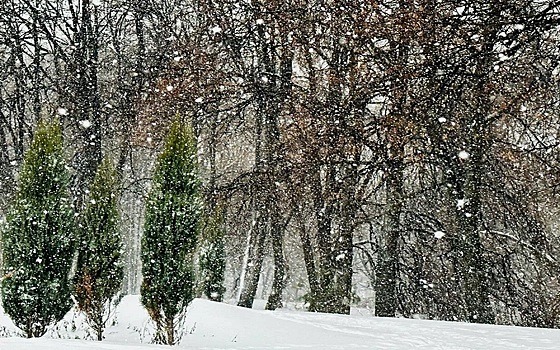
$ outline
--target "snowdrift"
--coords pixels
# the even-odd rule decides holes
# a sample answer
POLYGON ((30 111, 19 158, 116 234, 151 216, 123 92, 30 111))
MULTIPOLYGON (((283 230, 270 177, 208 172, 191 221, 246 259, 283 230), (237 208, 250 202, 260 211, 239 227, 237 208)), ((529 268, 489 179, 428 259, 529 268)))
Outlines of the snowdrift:
MULTIPOLYGON (((558 349, 560 342, 560 330, 485 325, 419 320, 378 318, 359 314, 361 310, 354 310, 352 316, 320 314, 289 310, 270 311, 245 309, 223 303, 216 303, 196 298, 190 307, 186 321, 182 328, 184 335, 178 349, 309 349, 313 350, 344 349, 474 349, 558 349)), ((92 337, 81 316, 72 312, 42 339, 25 339, 13 336, 0 339, 0 350, 132 350, 169 349, 168 346, 150 345, 152 328, 147 315, 140 305, 138 296, 126 296, 118 307, 114 322, 105 332, 106 341, 98 342, 87 339, 92 337)), ((0 311, 0 335, 13 335, 16 329, 7 316, 0 311)))

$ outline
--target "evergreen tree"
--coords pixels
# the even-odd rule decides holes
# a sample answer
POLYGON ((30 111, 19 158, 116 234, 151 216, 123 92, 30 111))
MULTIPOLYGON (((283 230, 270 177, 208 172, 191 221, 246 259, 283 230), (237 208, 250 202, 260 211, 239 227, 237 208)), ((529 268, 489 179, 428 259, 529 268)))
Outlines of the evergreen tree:
POLYGON ((197 153, 196 140, 191 128, 176 121, 172 125, 163 150, 157 160, 153 181, 152 189, 147 202, 144 233, 141 250, 143 281, 141 288, 141 300, 157 327, 156 342, 172 345, 175 343, 175 326, 177 319, 181 317, 194 297, 194 284, 193 259, 198 233, 198 223, 200 214, 199 183, 197 175, 197 153))
POLYGON ((58 121, 52 122, 40 121, 30 148, 26 153, 20 175, 18 192, 15 201, 8 214, 6 227, 3 233, 3 243, 5 278, 2 283, 3 307, 17 326, 29 337, 39 337, 45 334, 47 327, 59 321, 71 307, 69 274, 71 269, 73 252, 74 215, 68 190, 69 177, 64 158, 61 128, 58 121))
POLYGON ((96 332, 97 340, 101 340, 110 312, 111 302, 120 289, 123 277, 123 267, 121 263, 121 253, 122 245, 119 227, 118 198, 118 179, 116 171, 110 159, 105 158, 100 165, 89 191, 89 201, 86 205, 85 210, 79 230, 80 243, 77 267, 77 273, 75 277, 75 295, 79 309, 86 314, 88 323, 96 332))
POLYGON ((199 260, 199 267, 202 291, 207 298, 213 301, 221 302, 225 291, 224 283, 225 265, 225 254, 223 224, 223 219, 219 209, 215 209, 213 214, 207 219, 207 223, 203 232, 203 241, 201 245, 199 260))

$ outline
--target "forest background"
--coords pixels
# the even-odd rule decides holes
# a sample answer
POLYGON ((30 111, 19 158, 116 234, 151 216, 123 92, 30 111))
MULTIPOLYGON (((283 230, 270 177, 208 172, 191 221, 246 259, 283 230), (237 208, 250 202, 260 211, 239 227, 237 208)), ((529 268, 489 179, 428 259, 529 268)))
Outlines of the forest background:
POLYGON ((373 306, 377 315, 412 317, 552 327, 557 326, 560 307, 558 276, 559 92, 560 2, 514 0, 492 1, 309 1, 51 0, 5 0, 0 6, 0 217, 4 217, 15 194, 20 167, 39 119, 57 116, 62 123, 75 207, 82 208, 86 192, 104 155, 114 159, 121 181, 120 207, 125 254, 124 292, 138 293, 140 286, 140 239, 142 235, 145 200, 150 188, 154 162, 171 121, 178 115, 191 123, 198 141, 198 157, 206 215, 223 217, 226 255, 226 296, 249 308, 255 297, 268 299, 269 308, 279 307, 282 301, 305 300, 310 311, 348 313, 351 303, 373 306))

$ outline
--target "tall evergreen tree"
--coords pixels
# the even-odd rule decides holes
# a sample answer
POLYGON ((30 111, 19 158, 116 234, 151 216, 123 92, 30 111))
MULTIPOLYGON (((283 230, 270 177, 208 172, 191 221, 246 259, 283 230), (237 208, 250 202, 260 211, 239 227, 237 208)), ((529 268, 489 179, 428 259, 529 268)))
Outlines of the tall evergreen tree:
POLYGON ((162 152, 158 158, 154 175, 152 189, 147 202, 144 233, 141 250, 143 281, 141 288, 141 300, 157 327, 156 342, 172 345, 175 343, 175 327, 177 319, 181 317, 194 297, 194 283, 193 258, 198 236, 198 225, 200 213, 199 182, 197 175, 197 149, 196 140, 192 128, 177 121, 172 124, 162 152))
POLYGON ((210 215, 203 231, 203 241, 201 244, 199 263, 201 286, 202 291, 207 298, 213 301, 221 302, 225 291, 224 283, 225 267, 225 253, 223 223, 223 218, 218 207, 211 216, 210 215))
POLYGON ((7 224, 3 236, 4 267, 6 276, 2 282, 2 295, 4 308, 18 327, 29 337, 39 337, 45 334, 47 327, 59 321, 71 307, 69 274, 72 265, 74 225, 74 215, 68 190, 69 176, 65 162, 61 129, 58 121, 51 122, 40 121, 30 148, 26 153, 20 175, 18 193, 7 217, 7 224))
POLYGON ((89 197, 79 230, 80 242, 74 293, 80 309, 86 314, 88 322, 95 332, 99 341, 103 340, 103 334, 110 312, 111 302, 120 289, 123 277, 123 267, 121 263, 121 251, 122 247, 121 234, 119 227, 118 198, 118 180, 117 173, 110 159, 106 157, 100 165, 89 191, 89 197))

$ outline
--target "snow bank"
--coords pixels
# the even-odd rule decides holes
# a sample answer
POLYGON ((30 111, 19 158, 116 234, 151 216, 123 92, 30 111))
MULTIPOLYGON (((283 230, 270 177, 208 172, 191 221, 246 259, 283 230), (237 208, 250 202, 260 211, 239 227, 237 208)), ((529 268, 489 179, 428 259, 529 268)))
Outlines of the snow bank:
MULTIPOLYGON (((312 350, 345 349, 446 349, 450 350, 457 349, 557 349, 560 342, 560 330, 497 326, 418 320, 377 318, 369 316, 354 315, 350 316, 319 314, 286 310, 272 312, 239 308, 234 306, 197 299, 191 304, 186 322, 182 342, 177 348, 182 349, 308 349, 312 350)), ((89 333, 82 317, 72 312, 43 338, 30 340, 16 337, 0 338, 0 350, 91 350, 95 349, 122 350, 168 349, 170 347, 150 345, 152 327, 136 296, 128 296, 123 299, 118 309, 115 321, 105 332, 106 340, 100 343, 91 340, 71 339, 76 337, 89 338, 89 333)), ((0 329, 12 332, 15 328, 9 319, 0 312, 0 329)))

